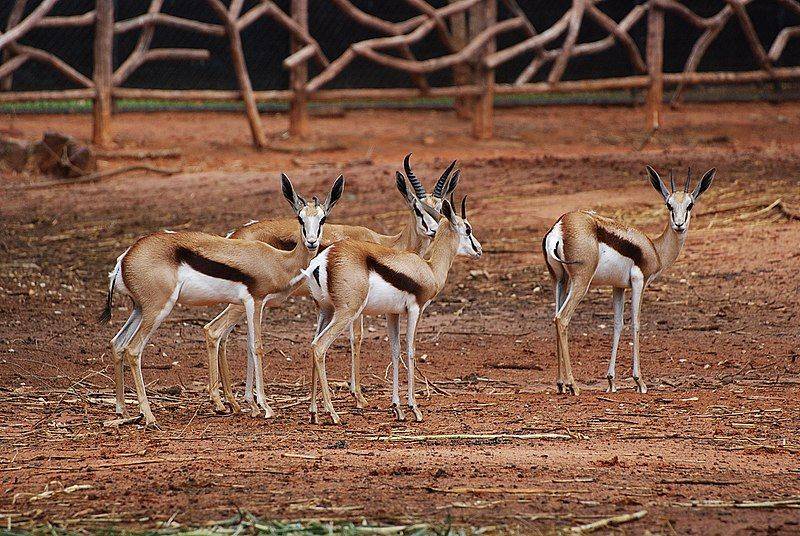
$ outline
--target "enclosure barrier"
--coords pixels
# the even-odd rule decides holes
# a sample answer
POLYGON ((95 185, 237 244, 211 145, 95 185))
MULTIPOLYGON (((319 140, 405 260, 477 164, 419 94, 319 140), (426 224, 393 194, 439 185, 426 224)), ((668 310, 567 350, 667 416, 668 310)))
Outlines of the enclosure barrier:
MULTIPOLYGON (((492 138, 494 95, 506 95, 646 88, 646 129, 658 129, 665 85, 676 86, 671 104, 678 104, 688 85, 776 82, 800 78, 800 66, 776 66, 791 38, 800 36, 800 25, 783 28, 766 51, 745 8, 752 0, 728 0, 714 16, 702 17, 677 0, 651 0, 637 4, 618 22, 598 8, 599 0, 572 0, 570 8, 551 27, 539 31, 515 0, 450 0, 442 7, 435 7, 425 0, 403 0, 420 14, 402 22, 391 22, 362 10, 349 0, 327 0, 354 22, 382 35, 353 43, 337 58, 330 60, 309 30, 309 0, 292 0, 289 15, 270 0, 262 0, 243 14, 244 0, 232 0, 227 6, 220 0, 205 0, 218 19, 215 24, 162 13, 163 0, 151 0, 147 13, 125 20, 115 20, 114 0, 96 0, 95 9, 79 15, 55 16, 49 13, 61 0, 43 0, 25 17, 27 0, 15 0, 4 32, 0 34, 0 102, 85 98, 93 100, 93 143, 103 146, 111 143, 113 99, 145 99, 242 101, 255 147, 260 148, 267 144, 257 106, 258 102, 289 102, 290 134, 302 138, 309 134, 308 102, 315 101, 452 97, 459 117, 472 119, 472 135, 478 139, 492 138), (127 78, 146 62, 181 59, 207 60, 211 53, 205 49, 151 47, 156 26, 178 28, 226 40, 239 91, 142 89, 124 87, 127 78), (264 16, 290 32, 290 54, 282 63, 290 73, 289 87, 284 90, 254 91, 242 48, 242 31, 264 16), (93 73, 90 79, 51 52, 20 43, 33 28, 58 28, 94 25, 93 73), (698 72, 697 68, 709 47, 732 19, 740 26, 758 68, 747 72, 698 72), (323 89, 358 57, 408 74, 414 88, 323 89), (617 45, 626 54, 634 74, 630 76, 566 81, 562 79, 571 58, 597 54, 617 45), (701 31, 680 73, 664 73, 665 13, 671 13, 701 31), (11 90, 13 72, 29 61, 41 62, 60 72, 83 89, 20 92, 11 90), (511 84, 496 84, 495 68, 516 58, 530 56, 534 56, 511 84), (424 60, 416 59, 411 46, 434 33, 447 54, 424 60), (115 35, 140 31, 133 52, 114 70, 115 35), (586 18, 609 33, 604 39, 579 44, 577 37, 586 18), (431 87, 425 75, 444 69, 452 70, 452 86, 431 87), (640 21, 647 25, 644 56, 629 32, 640 21), (497 37, 503 33, 523 37, 512 45, 498 50, 497 37), (530 82, 547 64, 552 64, 544 82, 530 82), (309 62, 314 62, 320 69, 316 75, 310 76, 309 62)), ((796 15, 800 16, 800 0, 771 0, 796 15)))

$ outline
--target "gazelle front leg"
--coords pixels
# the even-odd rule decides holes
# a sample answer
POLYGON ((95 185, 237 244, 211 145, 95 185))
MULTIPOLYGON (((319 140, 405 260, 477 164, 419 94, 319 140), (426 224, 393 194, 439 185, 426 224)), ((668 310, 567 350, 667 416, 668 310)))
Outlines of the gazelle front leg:
POLYGON ((363 315, 359 315, 359 317, 350 325, 351 361, 350 392, 356 400, 356 407, 360 409, 365 407, 367 402, 361 391, 360 378, 360 353, 363 336, 363 315))
POLYGON ((399 315, 395 314, 387 314, 387 329, 390 347, 392 362, 392 411, 397 420, 404 421, 405 416, 400 404, 399 387, 399 364, 400 354, 399 323, 399 315))
POLYGON ((644 287, 644 279, 642 273, 638 268, 634 267, 631 277, 632 299, 632 315, 633 347, 633 378, 636 385, 636 391, 642 393, 647 393, 647 387, 641 377, 639 356, 640 346, 639 340, 640 318, 640 312, 644 287))
POLYGON ((624 288, 618 287, 613 287, 613 294, 614 324, 614 329, 612 345, 611 357, 607 374, 608 386, 605 392, 612 393, 617 391, 614 381, 615 377, 615 364, 617 356, 620 337, 624 322, 623 318, 624 306, 624 288))
POLYGON ((263 344, 261 334, 261 318, 262 304, 261 300, 254 300, 251 298, 246 300, 244 304, 247 318, 248 336, 248 345, 249 351, 253 358, 256 398, 257 406, 250 405, 253 416, 258 416, 263 410, 265 418, 271 418, 274 414, 266 399, 263 382, 263 344))
MULTIPOLYGON (((333 406, 331 394, 327 379, 325 364, 325 358, 327 351, 332 343, 356 317, 348 318, 338 312, 334 312, 333 317, 327 326, 313 341, 311 347, 311 357, 314 362, 313 366, 316 372, 316 377, 319 381, 323 399, 323 403, 325 410, 329 413, 334 424, 339 424, 340 419, 333 406)), ((316 404, 314 403, 311 408, 312 414, 312 422, 318 422, 318 418, 316 415, 316 404)), ((316 382, 313 383, 312 390, 312 395, 315 401, 315 392, 316 382)))
POLYGON ((413 307, 408 310, 406 339, 407 337, 407 366, 408 382, 407 403, 417 422, 421 422, 423 418, 415 399, 414 381, 415 367, 415 339, 417 324, 420 314, 420 309, 417 307, 413 307))

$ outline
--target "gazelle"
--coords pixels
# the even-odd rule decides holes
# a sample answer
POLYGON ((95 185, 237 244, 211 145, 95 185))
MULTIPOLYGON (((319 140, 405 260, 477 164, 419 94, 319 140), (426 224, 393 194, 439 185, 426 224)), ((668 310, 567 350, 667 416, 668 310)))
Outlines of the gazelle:
POLYGON ((387 314, 393 369, 392 409, 398 420, 405 420, 404 413, 400 406, 398 361, 400 356, 399 319, 401 315, 407 317, 407 362, 408 382, 407 403, 417 422, 423 420, 414 397, 414 343, 418 320, 432 299, 436 297, 445 285, 448 273, 457 254, 479 258, 483 250, 473 235, 471 226, 466 217, 466 196, 462 201, 461 218, 454 213, 451 203, 445 200, 442 206, 442 219, 427 254, 428 260, 409 252, 403 252, 377 244, 351 240, 339 241, 319 254, 304 271, 311 294, 320 308, 318 332, 311 345, 312 370, 311 421, 318 424, 316 397, 317 379, 320 383, 325 409, 336 424, 340 420, 333 407, 325 369, 326 351, 342 331, 362 314, 387 314))
MULTIPOLYGON (((408 222, 396 235, 384 235, 362 226, 328 224, 320 247, 323 249, 334 243, 347 238, 380 244, 387 247, 413 252, 420 255, 426 250, 439 225, 439 210, 445 197, 454 191, 459 181, 460 169, 453 172, 456 162, 452 162, 437 181, 432 192, 428 193, 420 181, 412 171, 409 153, 404 160, 404 168, 415 193, 409 193, 404 176, 398 173, 396 177, 396 185, 410 211, 408 222)), ((226 349, 227 338, 244 315, 244 309, 239 305, 232 304, 204 327, 209 358, 209 389, 212 402, 218 412, 226 411, 219 392, 220 378, 225 399, 237 413, 240 409, 232 390, 231 378, 226 349)), ((229 238, 257 240, 281 249, 292 249, 300 238, 295 222, 290 219, 252 222, 230 233, 229 238)), ((361 391, 360 380, 360 352, 363 330, 363 318, 358 318, 350 328, 351 356, 350 393, 355 397, 357 408, 362 408, 366 403, 361 391)), ((252 406, 254 363, 252 355, 248 355, 245 391, 245 401, 252 406)), ((269 307, 278 305, 287 297, 281 294, 268 302, 269 307)))
POLYGON ((344 181, 342 175, 336 180, 326 202, 320 204, 316 198, 310 204, 297 195, 288 177, 282 174, 282 191, 297 215, 303 239, 290 251, 280 250, 258 241, 230 239, 204 233, 163 231, 140 238, 118 258, 114 269, 109 275, 110 281, 106 307, 101 316, 100 321, 110 321, 114 291, 127 295, 133 300, 134 308, 129 318, 111 342, 115 365, 116 413, 125 415, 123 353, 133 373, 140 411, 148 425, 156 423, 146 395, 141 369, 141 356, 149 338, 171 312, 176 303, 191 305, 239 304, 244 309, 248 328, 248 350, 254 357, 256 365, 255 381, 258 406, 269 417, 272 413, 265 396, 261 370, 262 355, 261 318, 264 303, 290 293, 303 281, 300 272, 318 252, 324 221, 343 193, 344 181))
POLYGON ((589 211, 578 211, 564 214, 545 235, 542 244, 546 265, 555 283, 556 311, 554 321, 556 330, 558 367, 557 386, 559 394, 568 391, 575 395, 580 394, 571 371, 568 337, 568 327, 573 314, 590 286, 613 286, 614 329, 611 357, 607 375, 608 385, 607 392, 615 392, 615 364, 623 322, 624 290, 631 288, 633 351, 633 378, 638 392, 647 393, 647 388, 641 376, 639 361, 639 322, 643 290, 676 260, 684 244, 692 210, 696 201, 710 187, 716 172, 714 167, 704 174, 694 190, 690 194, 691 170, 688 174, 682 191, 675 191, 674 179, 670 175, 671 191, 667 190, 658 173, 651 167, 646 166, 651 184, 662 196, 668 211, 668 220, 662 234, 652 240, 642 231, 589 211))

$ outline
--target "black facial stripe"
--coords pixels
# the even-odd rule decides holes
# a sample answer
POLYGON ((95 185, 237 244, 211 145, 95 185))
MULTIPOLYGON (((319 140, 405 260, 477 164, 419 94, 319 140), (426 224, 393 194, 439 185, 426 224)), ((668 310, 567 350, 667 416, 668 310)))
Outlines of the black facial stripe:
POLYGON ((478 250, 478 246, 475 243, 471 234, 469 235, 468 235, 472 248, 476 251, 478 250))
POLYGON ((422 213, 415 204, 413 207, 415 213, 418 217, 422 223, 423 226, 426 232, 429 231, 429 227, 426 222, 422 213))

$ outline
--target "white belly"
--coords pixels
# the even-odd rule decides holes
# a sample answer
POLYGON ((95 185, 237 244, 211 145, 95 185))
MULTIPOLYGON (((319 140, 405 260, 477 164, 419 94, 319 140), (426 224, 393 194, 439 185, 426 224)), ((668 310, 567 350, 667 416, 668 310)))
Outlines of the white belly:
POLYGON ((182 263, 178 270, 178 278, 181 291, 177 302, 188 305, 212 305, 220 303, 241 303, 248 294, 247 288, 243 283, 212 277, 200 272, 182 263))
POLYGON ((369 280, 369 291, 366 305, 363 311, 364 314, 376 315, 389 313, 396 314, 404 314, 411 303, 415 303, 415 296, 409 293, 400 290, 389 284, 376 273, 370 273, 369 280))
POLYGON ((598 265, 590 286, 605 286, 626 287, 630 287, 631 271, 634 266, 633 260, 621 255, 614 249, 603 243, 599 243, 599 258, 598 265))

